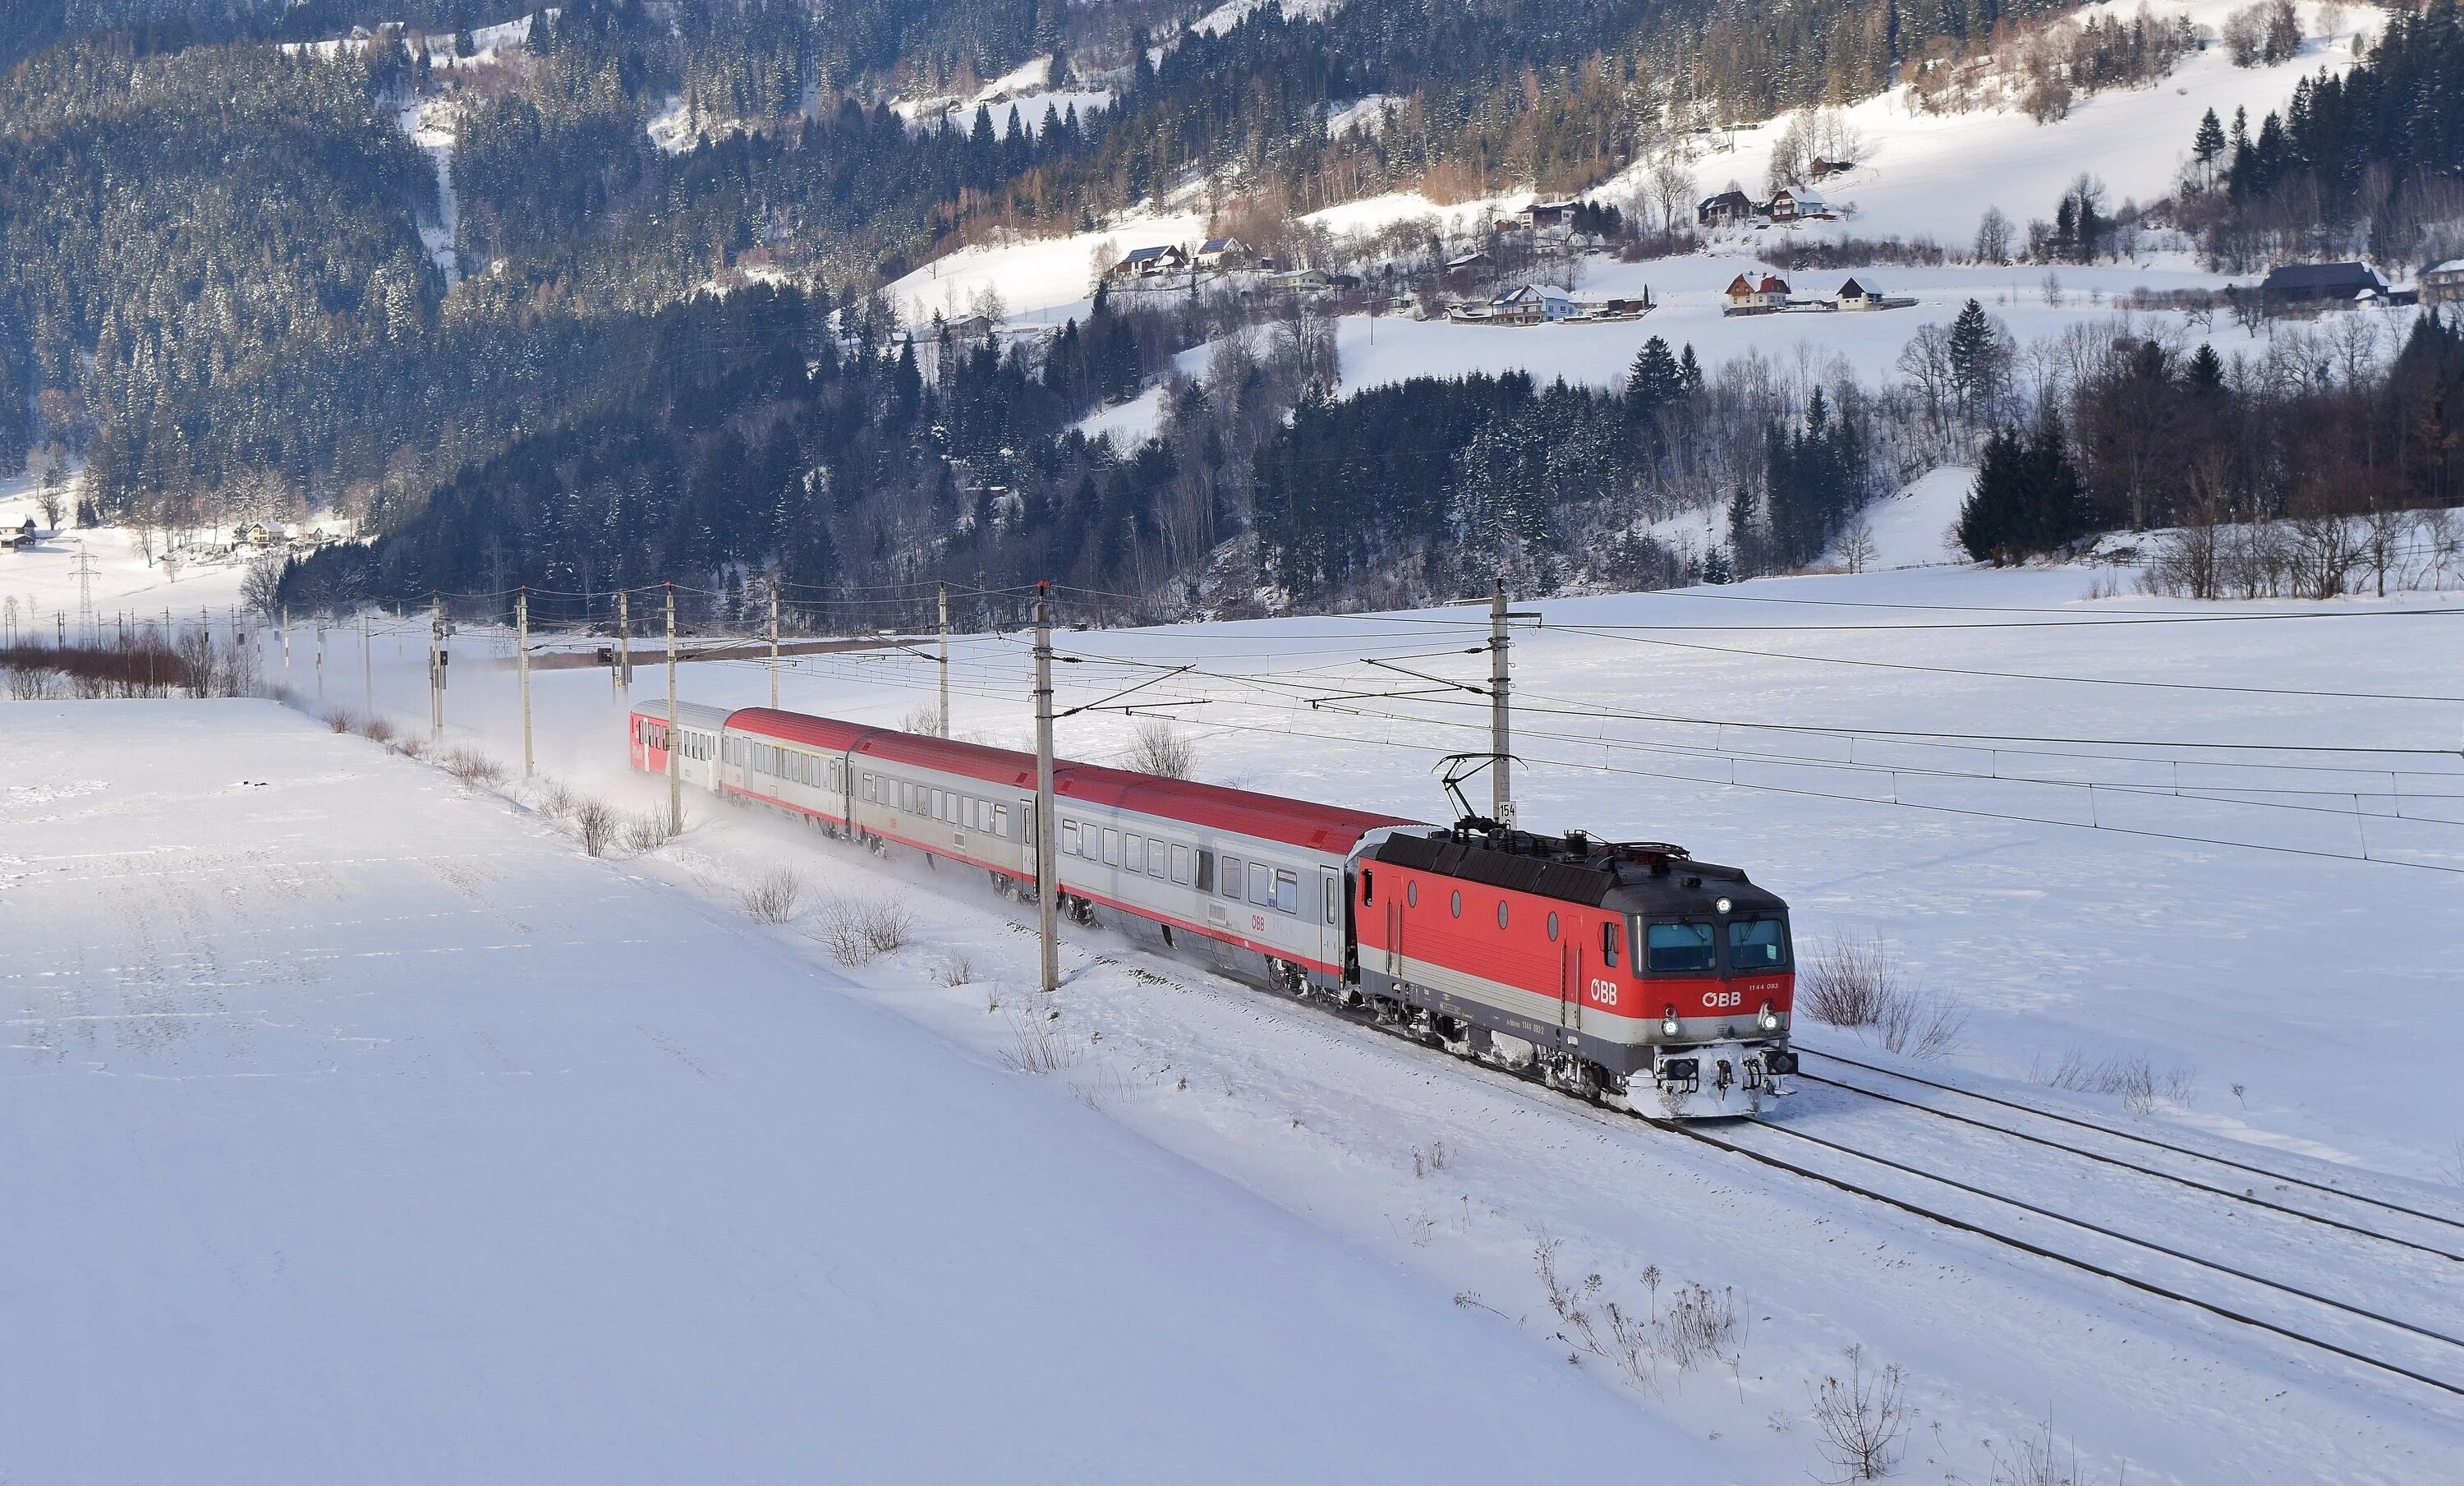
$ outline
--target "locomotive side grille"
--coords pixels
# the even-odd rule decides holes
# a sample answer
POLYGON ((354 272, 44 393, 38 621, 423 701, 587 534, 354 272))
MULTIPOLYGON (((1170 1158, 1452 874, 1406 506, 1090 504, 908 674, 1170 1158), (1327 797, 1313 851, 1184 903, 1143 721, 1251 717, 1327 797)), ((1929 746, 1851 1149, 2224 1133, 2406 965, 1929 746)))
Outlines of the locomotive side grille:
POLYGON ((1483 884, 1591 906, 1598 906, 1618 883, 1614 868, 1595 867, 1492 851, 1441 839, 1399 834, 1388 837, 1374 853, 1375 859, 1402 867, 1483 884))

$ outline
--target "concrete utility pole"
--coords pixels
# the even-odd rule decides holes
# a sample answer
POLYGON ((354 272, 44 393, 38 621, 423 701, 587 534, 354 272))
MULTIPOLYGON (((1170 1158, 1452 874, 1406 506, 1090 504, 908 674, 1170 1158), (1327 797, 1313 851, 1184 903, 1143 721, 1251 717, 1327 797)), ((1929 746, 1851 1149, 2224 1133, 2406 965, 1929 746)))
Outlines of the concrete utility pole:
POLYGON ((446 627, 441 609, 441 594, 431 590, 431 645, 429 670, 431 695, 431 741, 441 741, 444 721, 444 693, 446 685, 446 667, 450 660, 445 646, 446 627))
POLYGON ((769 599, 769 642, 770 646, 769 666, 770 697, 769 704, 772 710, 778 710, 780 705, 780 601, 778 585, 775 578, 770 585, 769 599))
POLYGON ((323 660, 326 625, 321 611, 316 621, 315 633, 314 663, 319 699, 322 700, 324 697, 323 660))
POLYGON ((680 834, 683 828, 681 801, 681 781, 678 754, 682 739, 677 715, 677 657, 674 597, 671 581, 665 585, 668 744, 665 755, 669 787, 671 836, 680 834))
POLYGON ((939 680, 937 735, 944 740, 951 736, 949 663, 949 617, 947 585, 943 583, 936 585, 939 680))
POLYGON ((363 608, 360 615, 363 645, 363 710, 370 718, 374 718, 372 672, 372 637, 368 613, 363 608))
POLYGON ((1497 581, 1491 604, 1492 799, 1492 817, 1499 825, 1509 827, 1514 823, 1509 764, 1510 747, 1508 648, 1510 644, 1507 603, 1502 578, 1497 581))
POLYGON ((618 595, 618 621, 616 645, 611 672, 611 683, 620 691, 628 695, 631 676, 629 651, 629 618, 628 594, 621 589, 618 595))
POLYGON ((280 606, 279 614, 283 666, 287 676, 292 664, 291 648, 291 632, 288 617, 287 604, 280 606))
POLYGON ((527 610, 527 589, 525 586, 517 590, 517 669, 522 722, 523 747, 523 776, 528 781, 535 772, 531 696, 529 631, 527 610))
POLYGON ((1057 833, 1054 800, 1054 722, 1049 581, 1039 582, 1036 603, 1034 646, 1037 776, 1034 819, 1032 829, 1036 866, 1040 947, 1040 988, 1047 993, 1057 990, 1059 975, 1057 930, 1057 833))

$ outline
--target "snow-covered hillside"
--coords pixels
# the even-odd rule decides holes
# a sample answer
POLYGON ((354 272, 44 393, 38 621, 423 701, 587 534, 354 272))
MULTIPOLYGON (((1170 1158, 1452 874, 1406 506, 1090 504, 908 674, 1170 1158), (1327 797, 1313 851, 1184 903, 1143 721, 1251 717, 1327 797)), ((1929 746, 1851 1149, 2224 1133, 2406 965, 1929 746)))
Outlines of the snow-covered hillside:
MULTIPOLYGON (((2171 191, 2203 112, 2211 108, 2229 124, 2236 108, 2247 109, 2253 132, 2266 112, 2282 107, 2299 79, 2323 70, 2341 72, 2353 62, 2356 44, 2377 34, 2385 12, 2367 6, 2338 6, 2335 34, 2321 35, 2329 7, 2299 0, 2305 36, 2299 55, 2274 66, 2236 68, 2219 45, 2192 55, 2174 74, 2146 88, 2107 90, 2080 99, 2058 123, 2039 124, 2015 109, 1931 116, 1912 112, 1904 85, 1840 111, 1867 151, 1859 168, 1820 184, 1826 201, 1855 210, 1843 222, 1768 231, 1867 237, 1928 235, 1953 248, 1971 242, 1983 211, 1997 206, 2015 223, 2051 218, 2063 189, 2082 171, 2102 180, 2116 208, 2125 199, 2147 202, 2171 191)), ((1714 139, 1718 146, 1694 162, 1704 195, 1734 182, 1759 199, 1774 144, 1786 128, 1786 117, 1714 139)), ((2212 33, 2243 0, 2150 0, 2145 9, 2158 20, 2185 14, 2212 33)), ((2077 13, 2129 21, 2141 8, 2134 0, 2104 0, 2077 13)))

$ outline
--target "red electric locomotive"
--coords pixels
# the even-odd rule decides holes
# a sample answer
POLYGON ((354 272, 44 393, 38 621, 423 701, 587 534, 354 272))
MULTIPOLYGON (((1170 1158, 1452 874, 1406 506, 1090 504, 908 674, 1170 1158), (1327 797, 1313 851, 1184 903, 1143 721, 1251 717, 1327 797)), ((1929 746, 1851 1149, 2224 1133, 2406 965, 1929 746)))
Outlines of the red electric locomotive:
MULTIPOLYGON (((1257 986, 1323 998, 1448 1051, 1536 1075, 1573 1093, 1667 1115, 1733 1115, 1785 1090, 1793 977, 1786 904, 1735 869, 1693 860, 1681 847, 1529 834, 1473 818, 1444 829, 1370 812, 1069 762, 1055 765, 1058 898, 1074 920, 1106 924, 1257 986)), ((680 705, 671 726, 663 704, 646 703, 630 719, 629 757, 638 769, 666 772, 671 748, 683 783, 782 812, 880 850, 897 847, 986 871, 1001 891, 1033 896, 1033 757, 1022 753, 781 711, 680 705)))

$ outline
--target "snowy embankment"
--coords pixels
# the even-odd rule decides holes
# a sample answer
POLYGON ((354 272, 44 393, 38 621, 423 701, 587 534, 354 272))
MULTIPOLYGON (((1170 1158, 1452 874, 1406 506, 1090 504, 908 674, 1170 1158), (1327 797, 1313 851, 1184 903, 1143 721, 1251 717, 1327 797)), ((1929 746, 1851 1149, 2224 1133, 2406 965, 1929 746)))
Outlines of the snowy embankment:
POLYGON ((265 703, 2 703, 12 781, 0 808, 6 1047, 0 1054, 0 1243, 20 1281, 0 1295, 0 1428, 12 1475, 32 1480, 259 1479, 396 1480, 1499 1480, 1644 1459, 1721 1480, 1697 1445, 1515 1334, 1512 1324, 1155 1145, 997 1059, 874 1009, 803 940, 760 932, 615 862, 589 860, 526 812, 457 793, 450 777, 265 703), (1397 1429, 1384 1396, 1477 1428, 1397 1429))
MULTIPOLYGON (((1710 859, 1742 863, 1794 904, 1801 948, 1877 934, 1953 1024, 1930 1075, 2454 1212, 2464 1095, 2423 1071, 2464 1059, 2444 965, 2464 937, 2454 689, 2431 686, 2464 622, 2448 595, 2316 606, 2083 601, 2087 571, 1936 569, 1531 604, 1546 619, 1516 638, 1518 798, 1527 824, 1683 842, 1710 859), (2145 1098, 2104 1075, 2146 1075, 2145 1098)), ((2286 1478, 2285 1460, 2332 1460, 2337 1480, 2436 1482, 2464 1441, 2453 1415, 2419 1386, 1694 1146, 1598 1120, 1550 1097, 1150 956, 1098 931, 1072 934, 1047 1057, 1054 1083, 1162 1146, 1414 1271, 1432 1291, 1512 1316, 1539 1353, 1578 1356, 1644 1409, 1694 1431, 1739 1479, 1786 1479, 1820 1465, 1806 1396, 1851 1342, 1903 1367, 1925 1427, 1909 1460, 1976 1480, 2047 1420, 2107 1479, 2286 1478), (1685 1283, 1730 1295, 1749 1323, 1708 1360, 1651 1352, 1644 1383, 1566 1338, 1538 1269, 1541 1251, 1633 1315, 1685 1283)), ((1361 697, 1310 709, 1304 697, 1409 689, 1365 657, 1476 676, 1479 657, 1426 658, 1478 643, 1479 613, 1443 611, 1066 634, 1063 705, 1095 701, 1173 663, 1199 667, 1173 679, 1204 778, 1438 818, 1437 757, 1482 744, 1478 707, 1361 697)), ((696 797, 687 836, 635 867, 734 914, 736 887, 788 865, 817 893, 902 897, 919 918, 911 948, 843 975, 853 990, 988 1060, 1015 1048, 1033 950, 1016 913, 963 876, 846 852, 795 828, 696 797)), ((2117 1172, 2101 1176, 1905 1127, 1815 1086, 1780 1118, 2296 1278, 2455 1331, 2435 1275, 2258 1228, 2117 1172)), ((664 793, 623 767, 621 711, 603 673, 536 676, 542 769, 637 807, 664 793)), ((887 723, 932 698, 929 661, 812 656, 782 676, 784 705, 887 723)), ((1015 746, 1026 736, 1026 653, 1014 633, 956 641, 957 732, 1015 746)), ((518 758, 513 676, 470 630, 448 705, 456 736, 518 758)), ((380 637, 376 696, 400 718, 424 708, 416 626, 380 637)), ((762 703, 769 684, 759 663, 685 667, 683 695, 698 702, 762 703)), ((1090 712, 1063 724, 1066 754, 1111 760, 1128 744, 1128 719, 1090 712)), ((1808 1025, 1804 1045, 1883 1057, 1859 1034, 1808 1025)))

